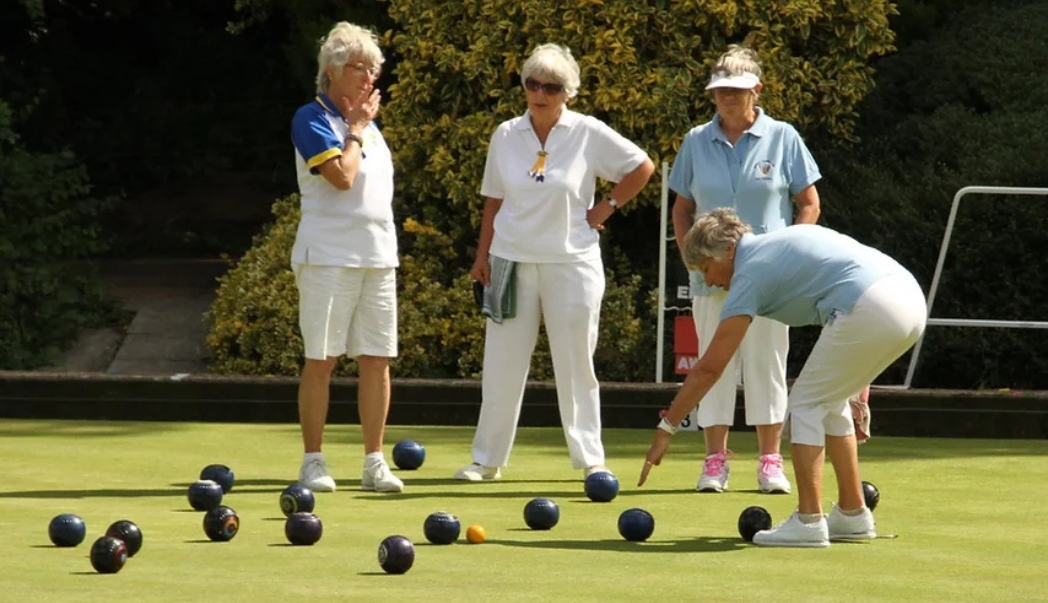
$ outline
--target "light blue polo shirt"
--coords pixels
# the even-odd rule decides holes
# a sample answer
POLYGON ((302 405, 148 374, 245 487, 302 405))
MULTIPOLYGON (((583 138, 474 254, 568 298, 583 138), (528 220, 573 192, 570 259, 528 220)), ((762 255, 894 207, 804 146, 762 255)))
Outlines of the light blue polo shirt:
MULTIPOLYGON (((822 178, 818 167, 800 135, 790 124, 773 119, 757 107, 758 116, 754 124, 732 146, 722 131, 718 114, 709 122, 694 128, 686 134, 670 174, 669 189, 697 204, 697 214, 721 207, 730 207, 757 233, 771 232, 791 225, 793 218, 792 197, 822 178)), ((701 272, 688 272, 692 296, 708 295, 720 289, 705 286, 701 272)))
POLYGON ((863 293, 874 283, 885 276, 910 273, 891 257, 836 231, 816 225, 801 224, 766 234, 745 234, 737 245, 734 263, 734 273, 721 316, 722 320, 739 315, 768 317, 790 326, 825 325, 835 311, 849 313, 863 293))

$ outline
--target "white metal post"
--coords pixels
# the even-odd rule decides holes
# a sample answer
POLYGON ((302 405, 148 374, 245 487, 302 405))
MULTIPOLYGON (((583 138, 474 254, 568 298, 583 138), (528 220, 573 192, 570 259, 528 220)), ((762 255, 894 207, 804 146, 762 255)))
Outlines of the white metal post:
POLYGON ((662 180, 660 202, 659 256, 658 281, 657 348, 656 354, 655 383, 663 383, 664 357, 664 330, 665 326, 666 298, 665 290, 666 284, 666 266, 667 262, 666 243, 668 220, 668 202, 669 192, 668 181, 669 165, 667 161, 662 163, 662 180))

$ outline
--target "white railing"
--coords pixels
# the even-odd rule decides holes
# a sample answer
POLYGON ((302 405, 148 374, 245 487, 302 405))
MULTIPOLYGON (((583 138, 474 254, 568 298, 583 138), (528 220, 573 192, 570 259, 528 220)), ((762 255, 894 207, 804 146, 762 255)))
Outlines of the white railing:
MULTIPOLYGON (((946 255, 960 202, 965 195, 973 194, 1020 195, 1048 195, 1048 188, 999 187, 993 186, 971 186, 960 189, 955 195, 948 219, 937 263, 927 299, 928 315, 927 326, 1014 328, 1048 328, 1048 321, 1008 321, 1000 320, 932 318, 932 310, 946 255)), ((923 342, 923 337, 917 341, 913 351, 903 387, 909 389, 915 372, 923 342)))

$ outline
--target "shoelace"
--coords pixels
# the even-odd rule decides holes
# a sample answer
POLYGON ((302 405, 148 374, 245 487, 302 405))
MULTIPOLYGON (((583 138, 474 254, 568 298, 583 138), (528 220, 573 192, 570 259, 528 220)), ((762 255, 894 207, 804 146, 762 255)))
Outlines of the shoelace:
POLYGON ((704 465, 704 475, 709 476, 714 476, 718 477, 724 473, 724 465, 733 453, 729 449, 729 451, 714 454, 706 457, 704 465))
POLYGON ((783 461, 781 455, 769 455, 762 455, 759 460, 761 475, 767 477, 783 475, 783 461))

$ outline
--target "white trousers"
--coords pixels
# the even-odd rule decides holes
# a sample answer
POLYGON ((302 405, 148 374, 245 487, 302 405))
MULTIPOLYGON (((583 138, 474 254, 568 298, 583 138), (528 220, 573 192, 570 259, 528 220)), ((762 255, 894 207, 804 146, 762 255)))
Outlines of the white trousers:
MULTIPOLYGON (((717 382, 702 400, 697 412, 697 422, 700 427, 734 424, 738 377, 741 372, 744 389, 745 418, 747 425, 772 425, 783 422, 787 408, 786 364, 789 346, 789 329, 785 324, 763 317, 755 317, 738 350, 717 382)), ((700 356, 705 353, 721 321, 721 312, 727 296, 726 292, 720 291, 707 296, 693 298, 693 317, 698 338, 700 356)))
POLYGON ((927 316, 926 301, 921 288, 910 274, 887 276, 869 287, 849 313, 840 313, 825 325, 790 393, 788 410, 790 423, 790 438, 793 443, 825 447, 825 435, 846 436, 855 432, 848 399, 859 392, 912 346, 924 331, 927 316))
POLYGON ((578 469, 604 464, 605 459, 601 436, 599 385, 593 365, 593 355, 597 344, 601 301, 606 287, 602 261, 598 258, 592 261, 569 263, 518 263, 516 267, 517 289, 516 316, 499 324, 487 320, 482 380, 482 405, 472 448, 473 461, 483 465, 501 467, 507 464, 514 441, 532 356, 539 332, 540 318, 544 321, 550 344, 561 420, 573 468, 578 469))

